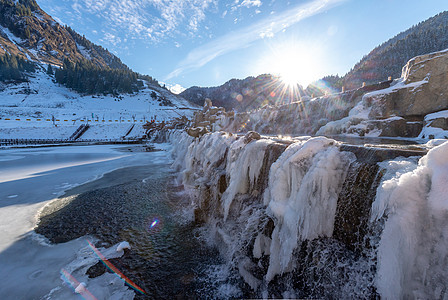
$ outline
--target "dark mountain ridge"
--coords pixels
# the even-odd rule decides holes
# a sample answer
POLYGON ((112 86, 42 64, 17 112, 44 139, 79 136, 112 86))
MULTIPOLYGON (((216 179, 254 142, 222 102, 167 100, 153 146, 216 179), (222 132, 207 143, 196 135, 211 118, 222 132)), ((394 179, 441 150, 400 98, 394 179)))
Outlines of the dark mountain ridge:
MULTIPOLYGON (((184 91, 179 95, 191 102, 202 106, 207 98, 212 100, 214 105, 223 107, 229 110, 235 109, 239 111, 254 109, 266 105, 282 104, 291 102, 295 96, 284 91, 284 86, 279 77, 268 74, 264 74, 256 77, 248 77, 244 79, 232 79, 220 86, 216 87, 200 87, 194 86, 184 91)), ((301 94, 304 95, 302 88, 297 87, 301 94)))

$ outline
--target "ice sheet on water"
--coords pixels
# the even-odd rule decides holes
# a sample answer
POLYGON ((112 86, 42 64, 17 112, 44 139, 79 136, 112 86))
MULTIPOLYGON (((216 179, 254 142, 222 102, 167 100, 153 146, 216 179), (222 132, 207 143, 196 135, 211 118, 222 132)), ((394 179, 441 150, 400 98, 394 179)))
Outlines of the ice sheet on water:
MULTIPOLYGON (((79 299, 77 294, 88 295, 92 295, 97 299, 133 299, 135 295, 116 274, 107 273, 95 278, 89 278, 86 273, 88 269, 99 261, 99 259, 86 241, 86 246, 81 248, 77 253, 76 258, 61 270, 61 284, 44 297, 46 299, 79 299)), ((124 243, 120 243, 107 248, 99 248, 98 250, 108 259, 116 258, 123 255, 123 251, 117 249, 124 243)), ((84 237, 88 240, 94 243, 96 241, 88 237, 84 237)))
POLYGON ((17 160, 25 158, 25 156, 11 155, 4 155, 0 156, 0 162, 10 161, 17 160))

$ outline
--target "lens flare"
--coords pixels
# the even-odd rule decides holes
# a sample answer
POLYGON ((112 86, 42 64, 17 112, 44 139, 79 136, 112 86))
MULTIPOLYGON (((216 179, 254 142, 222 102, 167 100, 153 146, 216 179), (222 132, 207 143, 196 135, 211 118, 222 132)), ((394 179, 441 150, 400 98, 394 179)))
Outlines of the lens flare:
POLYGON ((150 228, 153 228, 158 224, 159 220, 155 219, 157 220, 154 220, 152 224, 151 223, 150 228))
POLYGON ((133 282, 122 273, 110 262, 108 260, 88 239, 87 241, 90 247, 99 258, 106 267, 113 272, 122 280, 129 286, 138 292, 142 294, 146 294, 146 292, 141 288, 133 282))
POLYGON ((163 219, 159 216, 154 216, 154 215, 147 218, 144 224, 144 227, 147 232, 151 234, 154 234, 160 232, 163 228, 163 219))
MULTIPOLYGON (((71 287, 74 292, 76 292, 76 289, 81 283, 72 276, 67 270, 63 269, 61 269, 61 274, 64 281, 71 287)), ((97 300, 97 298, 86 288, 81 292, 79 294, 83 299, 90 300, 97 300)))

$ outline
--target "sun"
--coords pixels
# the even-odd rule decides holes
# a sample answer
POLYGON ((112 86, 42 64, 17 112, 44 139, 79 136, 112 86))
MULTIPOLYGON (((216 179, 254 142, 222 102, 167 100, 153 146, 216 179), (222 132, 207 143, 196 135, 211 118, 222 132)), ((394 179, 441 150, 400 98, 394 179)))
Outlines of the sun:
POLYGON ((311 82, 310 76, 310 72, 312 72, 312 63, 309 61, 312 60, 312 56, 308 53, 304 53, 304 49, 290 48, 285 48, 276 53, 273 58, 275 62, 274 68, 275 72, 281 79, 284 84, 290 87, 293 87, 297 85, 301 85, 305 87, 311 82))
POLYGON ((278 72, 279 77, 280 75, 280 79, 286 86, 290 87, 294 87, 301 84, 300 83, 304 81, 302 80, 303 74, 300 68, 290 68, 286 66, 282 71, 278 72))
POLYGON ((320 78, 319 75, 324 66, 322 64, 320 57, 322 51, 307 43, 290 42, 272 45, 269 51, 264 56, 261 62, 263 68, 269 73, 279 76, 284 85, 291 88, 299 86, 306 88, 308 84, 320 78))

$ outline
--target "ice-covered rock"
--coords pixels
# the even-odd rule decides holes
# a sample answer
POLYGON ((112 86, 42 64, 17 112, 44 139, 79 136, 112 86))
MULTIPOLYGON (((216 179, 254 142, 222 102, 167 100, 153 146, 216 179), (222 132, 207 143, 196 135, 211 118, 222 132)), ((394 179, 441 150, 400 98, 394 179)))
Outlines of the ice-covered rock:
POLYGON ((82 282, 75 288, 75 293, 80 294, 84 293, 86 290, 86 283, 82 282))
POLYGON ((446 284, 448 265, 446 258, 448 254, 447 218, 448 210, 447 186, 448 178, 448 143, 446 142, 430 150, 417 164, 401 159, 387 162, 387 172, 378 192, 373 208, 372 218, 378 218, 387 213, 387 219, 385 223, 378 249, 377 284, 378 291, 384 299, 406 299, 410 298, 429 299, 443 299, 447 297, 446 284))
POLYGON ((367 101, 371 101, 374 108, 368 117, 377 119, 386 118, 395 115, 403 117, 421 116, 443 110, 448 108, 448 50, 437 52, 419 56, 413 58, 404 66, 401 79, 396 85, 388 89, 369 95, 367 101))
POLYGON ((235 114, 232 112, 226 113, 224 108, 220 107, 213 107, 210 99, 206 99, 204 106, 202 111, 197 111, 195 112, 191 123, 189 128, 187 128, 187 133, 191 136, 196 138, 200 137, 209 132, 221 129, 221 125, 216 126, 217 120, 219 125, 225 118, 230 118, 235 114))
POLYGON ((129 249, 130 251, 131 247, 129 243, 125 241, 124 241, 120 243, 117 247, 116 251, 119 252, 124 250, 125 249, 129 249))

